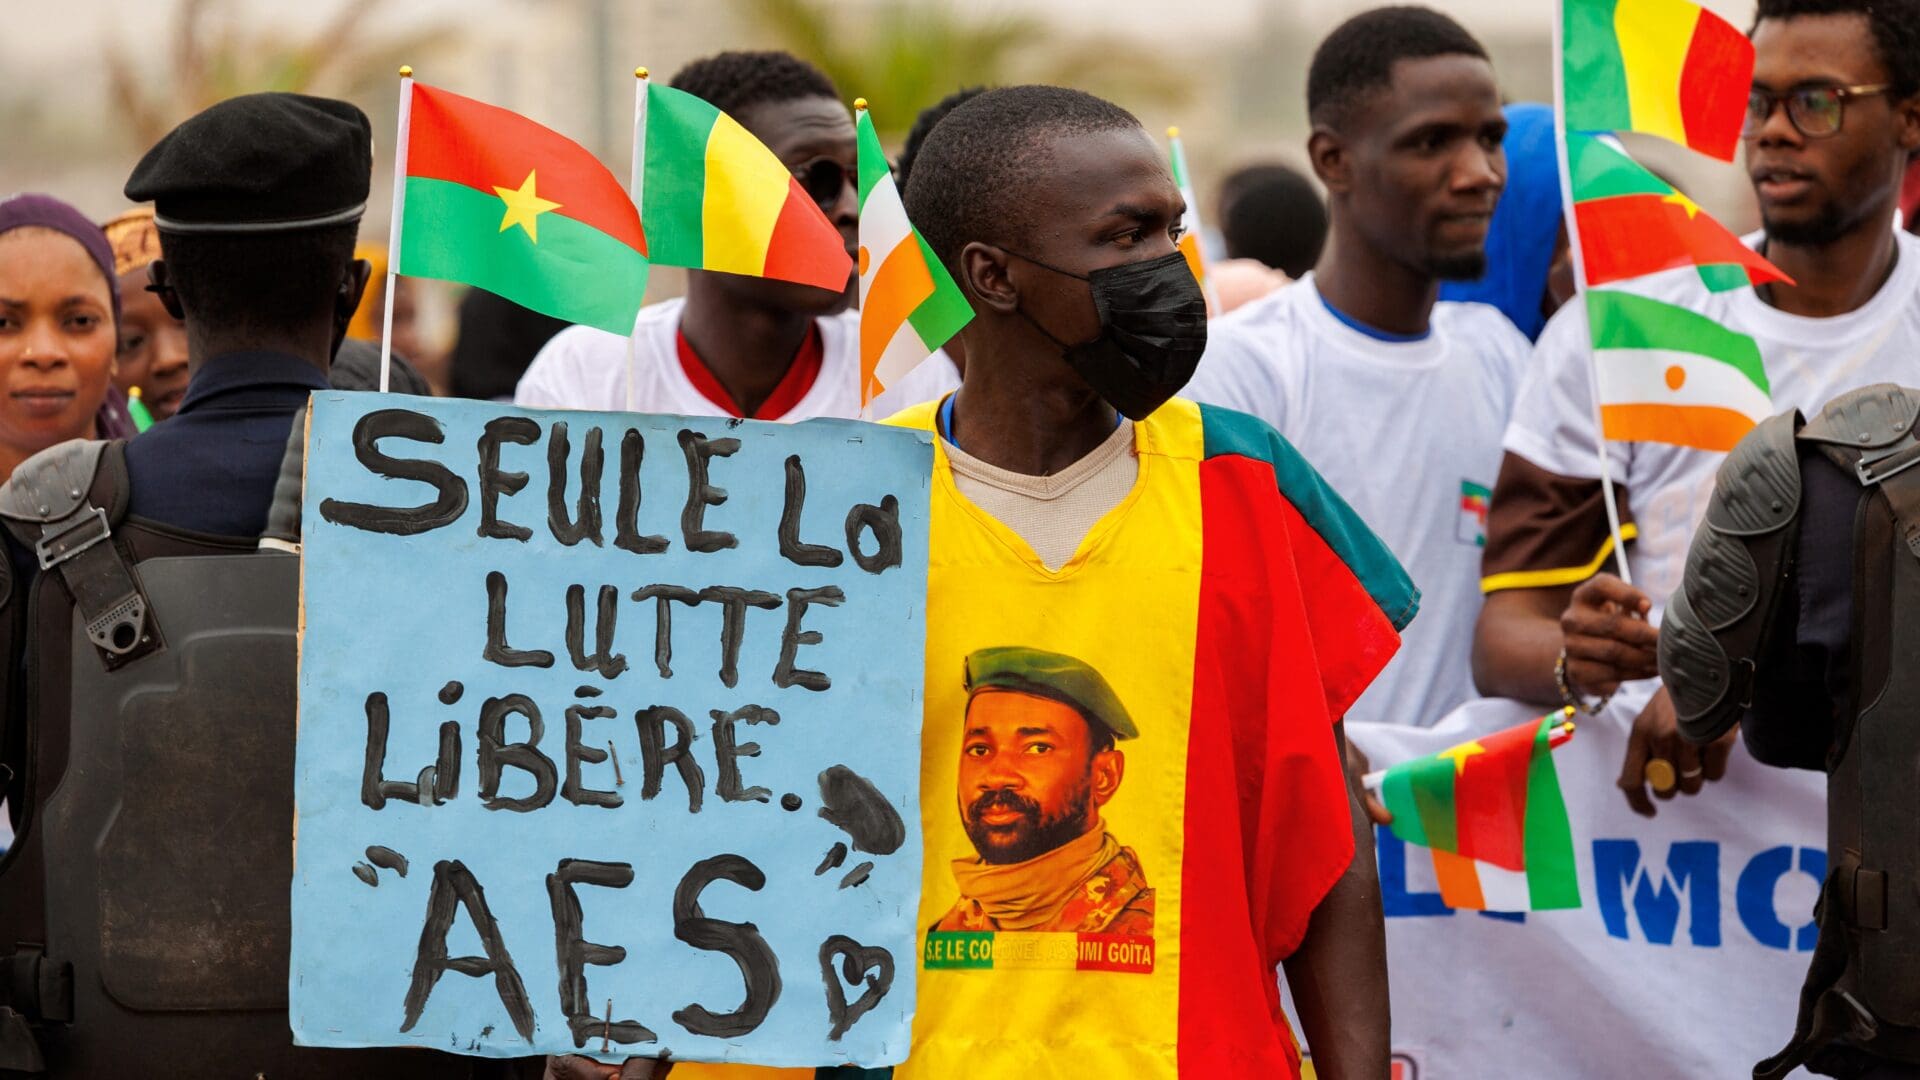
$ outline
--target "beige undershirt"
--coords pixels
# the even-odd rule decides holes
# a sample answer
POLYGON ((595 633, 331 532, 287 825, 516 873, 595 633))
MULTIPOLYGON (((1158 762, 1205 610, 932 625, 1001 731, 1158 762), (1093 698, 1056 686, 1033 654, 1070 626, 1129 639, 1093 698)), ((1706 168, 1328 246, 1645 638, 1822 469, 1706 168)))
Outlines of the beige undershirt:
POLYGON ((1027 541, 1048 570, 1057 570, 1070 559, 1093 526, 1128 495, 1136 481, 1139 469, 1132 422, 1124 421, 1096 448, 1062 471, 1050 476, 1031 476, 1003 469, 971 456, 948 440, 946 450, 958 492, 1027 541))

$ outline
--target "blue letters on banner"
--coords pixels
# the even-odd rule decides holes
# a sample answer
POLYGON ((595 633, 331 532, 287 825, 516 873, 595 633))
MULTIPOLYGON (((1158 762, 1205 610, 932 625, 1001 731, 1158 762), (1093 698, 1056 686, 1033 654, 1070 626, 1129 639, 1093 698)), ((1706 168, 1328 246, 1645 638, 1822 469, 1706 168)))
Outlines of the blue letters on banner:
POLYGON ((291 1011, 295 1041, 316 1046, 412 1045, 486 1056, 582 1053, 795 1066, 897 1064, 909 1045, 921 861, 918 794, 930 444, 927 434, 838 420, 794 424, 521 409, 489 403, 330 392, 314 395, 306 458, 291 1011))

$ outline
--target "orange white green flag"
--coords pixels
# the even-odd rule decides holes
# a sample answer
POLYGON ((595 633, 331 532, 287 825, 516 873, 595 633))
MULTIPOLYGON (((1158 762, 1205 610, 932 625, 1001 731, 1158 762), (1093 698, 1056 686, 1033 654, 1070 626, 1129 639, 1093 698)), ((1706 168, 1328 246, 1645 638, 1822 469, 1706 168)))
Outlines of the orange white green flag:
POLYGON ((1452 908, 1508 912, 1580 907, 1570 823, 1550 751, 1572 736, 1568 709, 1387 769, 1378 783, 1381 797, 1393 817, 1390 830, 1404 842, 1430 848, 1443 901, 1452 908))
POLYGON ((1593 345, 1603 437, 1614 440, 1659 442, 1714 451, 1730 451, 1743 435, 1775 412, 1759 347, 1754 340, 1693 311, 1623 291, 1603 289, 1587 291, 1585 299, 1593 345))
POLYGON ((1217 313, 1219 304, 1207 279, 1205 262, 1201 246, 1202 228, 1197 194, 1194 189, 1178 127, 1168 127, 1169 161, 1173 179, 1180 190, 1186 206, 1181 223, 1182 232, 1178 245, 1196 280, 1201 286, 1210 308, 1217 313))
POLYGON ((692 94, 648 81, 640 68, 641 88, 636 100, 633 195, 646 225, 653 263, 779 279, 837 291, 845 290, 853 267, 841 235, 783 162, 733 118, 692 94))
POLYGON ((856 102, 858 147, 860 344, 861 398, 863 407, 944 344, 972 318, 974 312, 961 289, 910 222, 864 99, 856 102))

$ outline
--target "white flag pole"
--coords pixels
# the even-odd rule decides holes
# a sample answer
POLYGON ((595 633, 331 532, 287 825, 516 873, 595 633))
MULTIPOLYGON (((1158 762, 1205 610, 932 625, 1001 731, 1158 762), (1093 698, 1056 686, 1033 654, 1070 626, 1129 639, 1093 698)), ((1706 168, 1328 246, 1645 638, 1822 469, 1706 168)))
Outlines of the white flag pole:
MULTIPOLYGON (((630 170, 629 194, 637 211, 642 207, 644 185, 645 145, 648 101, 649 71, 645 66, 635 68, 636 92, 630 170)), ((636 328, 630 328, 627 338, 624 407, 627 412, 633 412, 637 360, 634 339, 636 328)), ((643 219, 642 230, 647 227, 643 219)))
POLYGON ((403 66, 398 70, 401 81, 396 144, 388 257, 384 291, 384 307, 381 342, 379 390, 383 393, 389 392, 392 354, 391 345, 397 273, 397 258, 401 247, 413 82, 411 66, 403 66))
POLYGON ((1577 227, 1569 162, 1568 131, 1566 121, 1565 61, 1564 52, 1565 0, 1556 3, 1552 32, 1555 140, 1563 214, 1576 290, 1572 303, 1579 305, 1584 338, 1588 345, 1588 364, 1599 465, 1599 476, 1618 575, 1628 585, 1632 584, 1618 508, 1611 476, 1612 468, 1601 412, 1598 368, 1593 356, 1590 318, 1586 303, 1588 290, 1579 231, 1577 227))

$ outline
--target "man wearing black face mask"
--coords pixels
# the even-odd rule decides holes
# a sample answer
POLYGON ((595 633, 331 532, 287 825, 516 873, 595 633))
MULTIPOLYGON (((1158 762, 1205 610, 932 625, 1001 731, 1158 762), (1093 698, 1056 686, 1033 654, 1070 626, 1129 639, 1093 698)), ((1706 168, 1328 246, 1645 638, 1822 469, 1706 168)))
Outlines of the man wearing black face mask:
MULTIPOLYGON (((1087 695, 1087 670, 1141 722, 1125 756, 1102 757, 1076 842, 1013 862, 987 860, 950 813, 924 819, 927 866, 952 866, 982 918, 950 913, 946 889, 925 891, 914 1048, 896 1076, 1173 1075, 1179 1075, 1298 1076, 1299 1050, 1281 1016, 1273 969, 1281 963, 1321 1077, 1385 1076, 1388 1023, 1381 910, 1364 820, 1342 776, 1339 716, 1391 656, 1419 595, 1386 548, 1272 429, 1251 417, 1175 399, 1206 344, 1205 301, 1176 246, 1184 202, 1155 143, 1127 111, 1079 91, 1029 85, 989 91, 957 108, 927 136, 906 195, 908 214, 973 302, 961 389, 891 421, 935 432, 922 792, 925 806, 974 805, 985 787, 1005 805, 1043 804, 1040 778, 1072 774, 1076 742, 1044 719, 1087 695), (953 675, 1012 643, 1026 656, 1071 657, 1077 692, 1028 678, 1024 713, 990 725, 953 675), (1154 868, 1154 915, 1105 926, 1089 914, 1113 899, 1097 845, 1108 834, 1127 837, 1129 865, 1154 868), (997 936, 991 967, 949 961, 997 936), (1079 970, 1026 972, 1034 957, 1055 965, 1079 970)), ((991 830, 1012 820, 1004 809, 974 822, 991 830)))
POLYGON ((1308 75, 1309 159, 1329 194, 1329 238, 1315 268, 1294 286, 1253 302, 1213 324, 1207 356, 1187 393, 1198 400, 1245 410, 1275 425, 1349 497, 1423 587, 1424 611, 1399 657, 1346 717, 1350 722, 1431 725, 1474 693, 1468 650, 1480 606, 1479 573, 1487 498, 1501 462, 1501 437, 1530 345, 1494 307, 1436 301, 1441 281, 1478 278, 1484 268, 1486 232, 1507 171, 1501 143, 1506 126, 1492 67, 1479 43, 1450 17, 1423 8, 1389 7, 1360 14, 1332 32, 1317 50, 1308 75))

